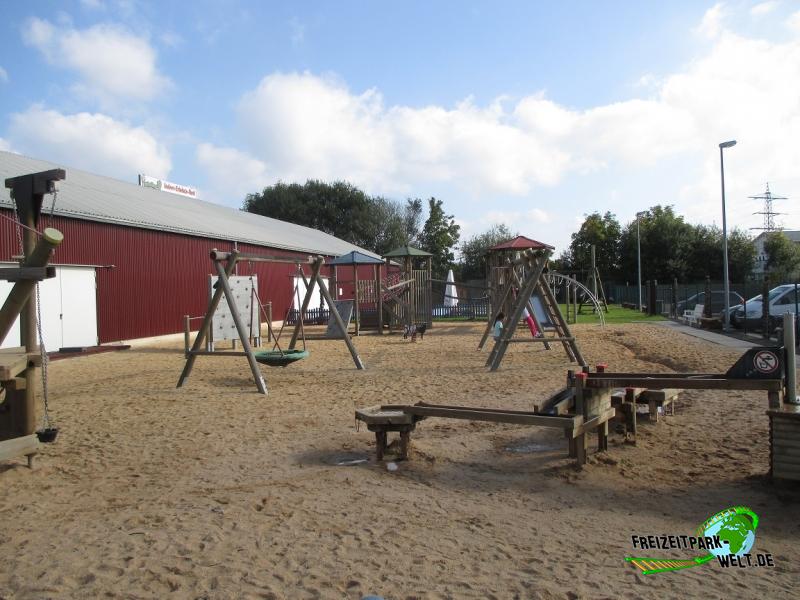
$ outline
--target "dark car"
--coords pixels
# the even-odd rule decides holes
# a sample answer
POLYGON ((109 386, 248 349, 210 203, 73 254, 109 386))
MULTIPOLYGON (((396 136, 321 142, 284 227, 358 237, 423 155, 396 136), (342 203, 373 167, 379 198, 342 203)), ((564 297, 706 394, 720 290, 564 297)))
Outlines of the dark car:
MULTIPOLYGON (((697 304, 703 304, 707 309, 705 296, 705 292, 701 292, 681 301, 676 304, 676 315, 682 316, 686 310, 693 310, 697 304)), ((711 290, 711 314, 721 318, 725 307, 725 292, 722 290, 711 290)), ((729 308, 740 305, 744 302, 744 298, 736 292, 729 291, 729 308)))

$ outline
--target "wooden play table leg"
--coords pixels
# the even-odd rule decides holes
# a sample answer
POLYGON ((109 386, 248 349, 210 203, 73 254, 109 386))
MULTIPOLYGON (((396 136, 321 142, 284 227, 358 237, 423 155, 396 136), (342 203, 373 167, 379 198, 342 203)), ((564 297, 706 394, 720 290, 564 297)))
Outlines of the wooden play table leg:
POLYGON ((375 432, 376 440, 376 450, 377 460, 379 461, 383 460, 384 454, 386 450, 387 446, 387 431, 382 429, 375 432))

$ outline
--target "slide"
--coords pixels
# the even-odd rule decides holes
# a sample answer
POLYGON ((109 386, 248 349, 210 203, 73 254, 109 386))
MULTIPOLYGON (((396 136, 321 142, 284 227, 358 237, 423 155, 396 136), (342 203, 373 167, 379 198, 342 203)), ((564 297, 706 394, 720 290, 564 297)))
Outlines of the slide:
POLYGON ((533 337, 537 337, 539 333, 534 320, 526 308, 523 313, 523 318, 527 324, 530 330, 533 337))

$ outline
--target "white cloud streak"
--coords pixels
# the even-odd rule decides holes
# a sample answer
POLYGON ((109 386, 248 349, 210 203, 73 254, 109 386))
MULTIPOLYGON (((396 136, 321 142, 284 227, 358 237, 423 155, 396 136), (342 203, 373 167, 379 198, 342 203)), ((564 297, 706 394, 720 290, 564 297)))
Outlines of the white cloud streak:
POLYGON ((102 114, 82 113, 67 115, 35 105, 24 112, 10 115, 9 140, 19 152, 132 182, 138 172, 166 178, 171 170, 171 159, 168 150, 143 128, 129 125, 102 114))
POLYGON ((74 90, 84 96, 104 102, 114 99, 141 101, 150 101, 172 87, 171 81, 160 73, 156 65, 156 52, 145 38, 139 37, 116 25, 100 24, 84 30, 56 28, 48 21, 33 17, 26 22, 22 31, 23 42, 39 50, 47 61, 57 66, 77 72, 81 80, 74 90))

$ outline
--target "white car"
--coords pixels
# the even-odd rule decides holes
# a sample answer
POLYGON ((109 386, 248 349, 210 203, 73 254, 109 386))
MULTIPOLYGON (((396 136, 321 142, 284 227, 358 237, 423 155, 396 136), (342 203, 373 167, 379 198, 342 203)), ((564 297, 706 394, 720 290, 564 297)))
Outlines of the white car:
MULTIPOLYGON (((769 316, 772 328, 780 322, 786 312, 796 313, 796 306, 800 304, 800 285, 795 296, 795 284, 785 284, 774 288, 768 292, 769 316)), ((731 321, 735 326, 740 327, 744 324, 749 328, 759 328, 761 324, 763 307, 762 296, 758 295, 731 309, 731 321)))

